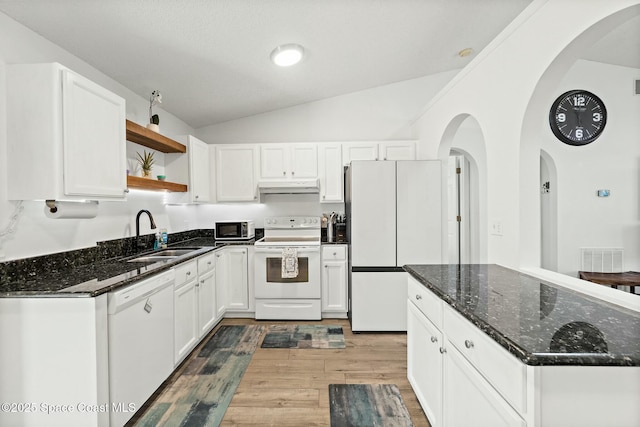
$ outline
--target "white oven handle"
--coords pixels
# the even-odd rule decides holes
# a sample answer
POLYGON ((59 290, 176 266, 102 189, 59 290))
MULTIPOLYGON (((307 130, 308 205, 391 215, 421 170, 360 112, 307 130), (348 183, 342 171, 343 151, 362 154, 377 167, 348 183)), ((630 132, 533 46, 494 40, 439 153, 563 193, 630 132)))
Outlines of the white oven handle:
MULTIPOLYGON (((281 254, 284 248, 289 246, 267 246, 269 247, 261 246, 255 246, 255 253, 274 253, 281 254)), ((320 246, 290 246, 293 248, 297 249, 298 254, 305 253, 320 253, 320 246)))

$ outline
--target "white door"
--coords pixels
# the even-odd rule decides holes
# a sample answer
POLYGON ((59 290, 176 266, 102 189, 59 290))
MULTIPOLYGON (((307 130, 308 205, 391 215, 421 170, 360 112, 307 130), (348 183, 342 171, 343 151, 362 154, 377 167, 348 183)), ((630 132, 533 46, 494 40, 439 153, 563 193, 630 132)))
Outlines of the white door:
POLYGON ((342 146, 339 144, 320 144, 318 148, 319 152, 318 157, 321 202, 333 203, 344 201, 344 171, 342 161, 342 146))
POLYGON ((442 411, 443 363, 443 356, 440 352, 440 348, 443 344, 442 333, 417 309, 413 303, 409 302, 408 307, 407 342, 407 375, 410 382, 432 427, 442 426, 442 411))
POLYGON ((228 247, 222 250, 226 252, 227 272, 226 273, 227 284, 227 309, 232 310, 246 310, 249 308, 248 275, 248 257, 246 248, 240 248, 228 247))
POLYGON ((396 266, 396 162, 354 161, 351 164, 351 228, 352 266, 362 267, 369 266, 396 266))
POLYGON ((454 346, 447 341, 444 374, 444 425, 450 427, 466 427, 470 426, 487 427, 523 427, 527 424, 515 411, 457 350, 454 346), (465 409, 460 408, 462 402, 465 409))
POLYGON ((424 161, 397 161, 397 265, 433 263, 442 263, 441 250, 441 170, 440 161, 436 160, 424 161))
POLYGON ((190 152, 189 156, 190 160, 190 186, 189 190, 192 195, 192 202, 207 202, 211 201, 209 155, 209 145, 190 136, 190 142, 189 146, 190 152))
POLYGON ((217 201, 221 202, 234 201, 250 201, 257 200, 257 174, 259 167, 258 159, 259 155, 257 146, 253 145, 242 145, 230 146, 216 146, 216 187, 217 201))
POLYGON ((216 282, 215 269, 208 272, 198 279, 198 314, 199 338, 207 334, 214 324, 217 317, 216 313, 217 309, 216 304, 216 282))
POLYGON ((289 147, 281 144, 262 144, 260 148, 260 156, 261 160, 260 175, 261 178, 282 179, 290 177, 290 173, 289 166, 290 162, 289 157, 289 147))
POLYGON ((378 142, 346 142, 342 144, 342 158, 344 165, 349 165, 352 161, 359 160, 378 160, 378 142))
POLYGON ((290 160, 291 178, 318 178, 318 163, 317 144, 295 144, 290 147, 290 160))
POLYGON ((322 311, 337 311, 346 312, 348 308, 347 305, 347 286, 346 281, 347 277, 346 266, 346 261, 325 261, 323 264, 322 279, 322 311))
POLYGON ((199 337, 198 328, 198 310, 196 281, 194 280, 180 287, 174 291, 174 314, 175 318, 174 325, 175 330, 174 339, 174 363, 177 365, 195 345, 199 337))
POLYGON ((62 70, 63 105, 63 133, 64 173, 63 177, 65 194, 73 196, 100 196, 124 198, 126 187, 126 154, 125 103, 122 98, 86 79, 68 70, 62 70))
POLYGON ((381 160, 416 160, 416 141, 388 141, 379 143, 379 155, 381 160))

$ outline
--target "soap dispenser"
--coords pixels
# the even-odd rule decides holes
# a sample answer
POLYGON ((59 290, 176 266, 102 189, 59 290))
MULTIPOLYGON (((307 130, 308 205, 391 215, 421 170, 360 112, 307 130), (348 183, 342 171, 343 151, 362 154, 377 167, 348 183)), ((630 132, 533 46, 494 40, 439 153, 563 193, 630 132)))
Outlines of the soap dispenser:
POLYGON ((155 235, 154 248, 154 250, 157 250, 161 248, 162 242, 162 236, 159 230, 155 235))

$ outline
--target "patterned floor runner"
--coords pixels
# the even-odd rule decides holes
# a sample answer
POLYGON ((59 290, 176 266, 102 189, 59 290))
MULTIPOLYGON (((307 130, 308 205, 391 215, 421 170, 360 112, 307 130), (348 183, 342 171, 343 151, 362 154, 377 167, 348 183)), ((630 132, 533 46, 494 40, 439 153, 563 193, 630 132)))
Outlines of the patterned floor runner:
POLYGON ((338 326, 306 325, 283 325, 270 325, 261 347, 264 348, 271 348, 328 349, 336 349, 345 348, 345 342, 342 327, 338 326))
POLYGON ((331 427, 414 427, 398 388, 395 384, 329 384, 330 412, 331 427))
POLYGON ((250 361, 264 330, 263 326, 235 326, 222 326, 200 350, 197 356, 188 361, 187 365, 181 375, 161 393, 149 409, 135 425, 136 427, 175 426, 218 426, 250 361))

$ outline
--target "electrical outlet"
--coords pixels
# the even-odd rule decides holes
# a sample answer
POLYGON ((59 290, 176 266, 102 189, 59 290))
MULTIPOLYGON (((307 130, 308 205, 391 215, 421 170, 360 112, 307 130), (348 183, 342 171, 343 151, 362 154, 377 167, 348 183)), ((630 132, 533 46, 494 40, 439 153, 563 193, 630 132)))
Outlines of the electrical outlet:
POLYGON ((491 231, 491 235, 502 236, 503 234, 503 225, 502 220, 494 220, 492 224, 491 231))

